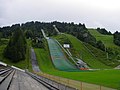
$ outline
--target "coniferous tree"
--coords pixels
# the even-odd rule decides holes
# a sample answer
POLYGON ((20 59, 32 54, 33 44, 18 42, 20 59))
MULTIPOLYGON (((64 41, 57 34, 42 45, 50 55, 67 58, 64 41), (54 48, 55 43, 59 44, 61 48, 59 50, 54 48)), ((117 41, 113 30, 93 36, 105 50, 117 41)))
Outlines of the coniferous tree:
POLYGON ((23 33, 21 29, 20 28, 19 26, 18 29, 17 27, 11 38, 7 46, 4 51, 4 55, 5 57, 10 59, 11 61, 16 62, 21 61, 19 60, 24 60, 25 59, 26 49, 26 41, 23 33))
POLYGON ((120 32, 116 31, 114 34, 114 43, 119 46, 120 46, 120 32))

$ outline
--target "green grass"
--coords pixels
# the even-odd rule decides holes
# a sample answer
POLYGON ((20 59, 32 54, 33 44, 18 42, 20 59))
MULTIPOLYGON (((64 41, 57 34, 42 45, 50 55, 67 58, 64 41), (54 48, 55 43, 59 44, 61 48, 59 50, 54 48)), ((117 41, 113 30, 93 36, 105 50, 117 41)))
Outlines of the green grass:
POLYGON ((104 35, 100 33, 95 29, 89 29, 90 34, 94 36, 97 40, 97 41, 100 40, 104 43, 106 47, 115 48, 116 48, 120 49, 120 47, 114 44, 113 41, 113 35, 104 35))
POLYGON ((45 72, 48 72, 52 70, 53 72, 55 70, 53 65, 52 64, 51 60, 49 56, 49 54, 46 50, 38 48, 34 48, 36 55, 37 59, 40 69, 41 70, 45 72))
POLYGON ((36 54, 37 60, 41 71, 42 70, 43 72, 47 72, 56 71, 56 69, 55 69, 51 59, 50 56, 48 46, 47 41, 43 42, 45 43, 44 48, 34 48, 36 54))
POLYGON ((101 71, 87 72, 61 72, 63 71, 59 72, 61 71, 57 72, 49 72, 49 74, 51 74, 62 77, 71 79, 85 82, 96 84, 108 87, 115 88, 119 88, 120 86, 120 78, 119 80, 120 76, 120 70, 99 70, 101 71))

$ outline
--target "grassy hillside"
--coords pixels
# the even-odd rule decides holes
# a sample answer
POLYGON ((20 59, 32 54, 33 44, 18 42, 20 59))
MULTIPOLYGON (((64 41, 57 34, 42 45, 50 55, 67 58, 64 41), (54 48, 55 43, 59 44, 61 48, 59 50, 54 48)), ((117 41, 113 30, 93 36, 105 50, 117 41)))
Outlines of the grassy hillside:
POLYGON ((111 61, 110 57, 116 58, 113 56, 115 55, 111 55, 111 57, 109 54, 109 59, 107 59, 107 53, 103 51, 92 46, 90 44, 84 43, 84 45, 88 48, 95 58, 99 60, 106 65, 109 66, 113 67, 113 68, 119 65, 120 63, 113 59, 111 61))
POLYGON ((120 62, 117 61, 120 60, 119 56, 120 58, 120 47, 114 44, 113 41, 113 35, 104 35, 100 33, 95 29, 89 29, 89 32, 98 40, 96 41, 101 40, 103 42, 106 48, 110 48, 110 50, 114 53, 112 54, 108 54, 108 60, 112 62, 113 62, 113 66, 116 66, 120 64, 120 62), (117 52, 117 53, 116 54, 116 52, 117 52))
POLYGON ((50 58, 48 51, 47 51, 43 49, 38 48, 34 48, 37 58, 38 63, 40 68, 43 72, 55 71, 55 69, 50 58))
POLYGON ((105 45, 107 47, 113 48, 117 48, 120 49, 120 47, 114 44, 113 41, 113 35, 104 35, 100 33, 95 29, 89 29, 89 31, 97 40, 101 40, 105 45))
POLYGON ((64 38, 68 38, 72 45, 70 46, 72 46, 70 50, 74 57, 76 57, 80 58, 84 61, 92 68, 110 68, 110 67, 104 64, 98 59, 93 56, 85 46, 83 43, 73 36, 68 34, 62 34, 60 35, 59 35, 55 37, 59 42, 63 41, 64 38))

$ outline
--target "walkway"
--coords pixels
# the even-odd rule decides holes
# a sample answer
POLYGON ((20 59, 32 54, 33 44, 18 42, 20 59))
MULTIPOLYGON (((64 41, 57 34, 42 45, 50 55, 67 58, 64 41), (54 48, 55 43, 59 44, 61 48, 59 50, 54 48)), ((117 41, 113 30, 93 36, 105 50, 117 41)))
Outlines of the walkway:
POLYGON ((31 57, 32 67, 33 71, 38 72, 40 72, 39 66, 37 61, 35 53, 33 48, 31 48, 31 57))

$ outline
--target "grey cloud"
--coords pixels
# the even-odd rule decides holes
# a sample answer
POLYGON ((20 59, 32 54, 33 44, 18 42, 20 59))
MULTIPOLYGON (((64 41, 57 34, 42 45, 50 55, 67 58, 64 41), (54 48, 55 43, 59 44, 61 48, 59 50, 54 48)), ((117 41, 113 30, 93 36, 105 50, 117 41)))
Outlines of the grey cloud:
MULTIPOLYGON (((33 20, 44 21, 52 21, 56 20, 61 21, 65 21, 69 22, 73 21, 76 23, 80 23, 78 22, 84 23, 89 27, 104 27, 112 31, 119 30, 120 30, 119 24, 120 22, 120 7, 112 9, 111 9, 110 5, 109 8, 101 8, 93 4, 95 3, 89 3, 89 0, 4 0, 0 0, 0 26, 9 25, 13 23, 20 23, 33 20), (86 2, 88 1, 88 3, 86 2)), ((96 0, 91 0, 94 1, 96 0)), ((98 1, 101 2, 100 0, 98 1)), ((105 0, 101 0, 103 1, 105 0)))

